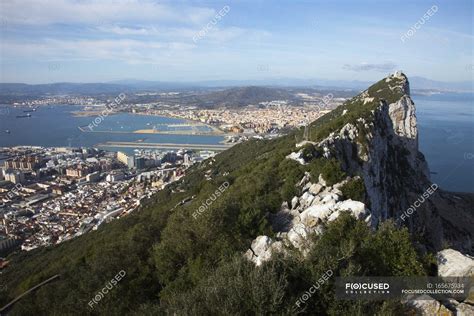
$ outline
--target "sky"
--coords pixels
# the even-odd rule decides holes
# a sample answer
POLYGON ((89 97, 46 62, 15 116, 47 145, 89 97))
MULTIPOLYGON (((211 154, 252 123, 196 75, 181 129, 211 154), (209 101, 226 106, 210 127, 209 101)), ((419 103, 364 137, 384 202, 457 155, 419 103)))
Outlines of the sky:
POLYGON ((419 76, 442 81, 471 81, 474 73, 473 48, 473 5, 471 0, 423 1, 406 1, 370 0, 352 1, 246 0, 234 1, 74 0, 0 0, 0 82, 46 83, 57 82, 104 82, 127 79, 181 82, 212 80, 259 80, 285 78, 371 81, 379 79, 396 70, 401 70, 409 76, 419 76))

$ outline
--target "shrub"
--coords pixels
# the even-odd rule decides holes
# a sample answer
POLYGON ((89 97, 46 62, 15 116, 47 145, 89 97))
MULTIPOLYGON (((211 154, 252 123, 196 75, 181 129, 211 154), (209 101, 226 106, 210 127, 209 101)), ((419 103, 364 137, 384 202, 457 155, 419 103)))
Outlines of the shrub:
POLYGON ((365 193, 366 195, 365 186, 363 181, 360 177, 356 179, 352 179, 341 187, 341 191, 345 199, 352 199, 352 200, 364 202, 365 200, 365 193))
POLYGON ((322 155, 321 151, 312 144, 307 144, 303 147, 302 152, 302 158, 306 161, 304 162, 308 162, 316 158, 318 158, 322 156, 322 155))
POLYGON ((328 185, 333 185, 343 180, 347 176, 341 168, 339 161, 335 159, 330 159, 320 158, 312 161, 311 162, 308 167, 311 177, 312 181, 314 182, 318 181, 319 174, 321 174, 328 185))

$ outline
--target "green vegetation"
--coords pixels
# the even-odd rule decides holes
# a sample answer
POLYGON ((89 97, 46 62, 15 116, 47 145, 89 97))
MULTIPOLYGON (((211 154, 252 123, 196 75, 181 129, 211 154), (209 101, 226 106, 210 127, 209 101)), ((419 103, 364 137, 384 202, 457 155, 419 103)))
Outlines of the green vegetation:
POLYGON ((303 147, 302 152, 302 158, 306 161, 304 162, 308 162, 316 158, 318 158, 322 156, 322 152, 320 148, 319 150, 315 145, 311 144, 307 144, 303 147))
POLYGON ((425 270, 421 262, 425 259, 418 256, 413 247, 407 229, 399 230, 391 223, 385 224, 374 234, 365 223, 357 221, 347 214, 343 214, 340 218, 328 225, 326 233, 319 237, 314 237, 314 245, 306 259, 279 256, 262 266, 257 268, 238 255, 232 257, 219 265, 217 269, 204 276, 192 287, 187 290, 177 289, 162 296, 161 304, 151 303, 141 306, 140 313, 159 314, 167 311, 190 315, 257 315, 272 314, 293 315, 297 313, 312 315, 338 315, 361 314, 399 315, 405 313, 403 308, 399 302, 357 302, 336 300, 334 294, 334 281, 337 276, 394 276, 425 275, 425 270), (331 278, 305 302, 298 306, 294 303, 329 270, 333 272, 331 278))
POLYGON ((365 188, 364 181, 360 178, 356 178, 358 179, 352 179, 345 184, 341 187, 341 191, 345 199, 352 199, 352 200, 364 202, 366 193, 365 188))
POLYGON ((330 159, 321 158, 317 159, 314 159, 308 166, 312 181, 317 183, 320 173, 323 178, 330 186, 343 180, 346 178, 346 174, 341 168, 340 162, 335 159, 330 159))

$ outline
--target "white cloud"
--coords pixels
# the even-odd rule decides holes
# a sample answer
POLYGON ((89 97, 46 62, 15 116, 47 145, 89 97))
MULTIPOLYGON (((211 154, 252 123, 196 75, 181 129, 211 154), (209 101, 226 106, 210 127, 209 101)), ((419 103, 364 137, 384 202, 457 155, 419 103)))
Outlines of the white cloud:
POLYGON ((51 0, 47 1, 27 0, 20 1, 12 0, 2 0, 0 17, 9 23, 23 25, 75 24, 97 25, 106 24, 110 24, 116 22, 139 22, 143 23, 172 21, 184 23, 197 24, 202 23, 211 18, 215 13, 215 9, 187 6, 181 6, 173 7, 165 5, 149 0, 102 0, 98 1, 88 0, 81 1, 65 0, 51 0))
POLYGON ((363 62, 365 63, 350 65, 352 64, 345 64, 342 69, 360 72, 363 71, 372 71, 385 72, 393 70, 396 66, 398 66, 393 63, 389 62, 380 64, 368 63, 363 62))
POLYGON ((4 44, 2 57, 16 59, 20 57, 25 58, 34 58, 37 62, 53 60, 116 60, 129 63, 137 63, 152 62, 174 54, 192 49, 194 46, 188 43, 176 42, 172 42, 140 41, 127 39, 105 40, 62 40, 48 39, 41 42, 9 42, 4 44))

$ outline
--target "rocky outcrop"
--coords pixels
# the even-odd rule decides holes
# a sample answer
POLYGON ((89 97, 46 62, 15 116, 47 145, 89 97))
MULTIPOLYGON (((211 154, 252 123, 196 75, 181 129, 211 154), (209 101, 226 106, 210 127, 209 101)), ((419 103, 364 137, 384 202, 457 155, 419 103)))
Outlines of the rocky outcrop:
POLYGON ((366 188, 370 206, 373 211, 372 216, 373 225, 377 225, 379 221, 398 216, 404 210, 409 207, 407 191, 420 192, 429 184, 429 171, 423 156, 418 150, 418 135, 414 104, 409 95, 409 84, 407 78, 402 73, 396 73, 386 79, 386 99, 372 97, 380 91, 366 90, 352 101, 354 103, 361 102, 365 104, 372 102, 378 102, 374 107, 373 118, 363 117, 358 118, 355 122, 346 124, 337 132, 332 133, 326 138, 318 143, 330 157, 332 155, 342 162, 345 170, 352 174, 362 174, 366 188), (386 101, 396 93, 400 95, 394 102, 386 101))
POLYGON ((245 253, 245 257, 259 266, 264 262, 270 260, 272 253, 276 252, 281 251, 282 247, 281 242, 275 242, 267 236, 259 236, 253 241, 250 249, 245 253))
MULTIPOLYGON (((346 107, 354 106, 358 107, 371 105, 370 114, 349 120, 338 130, 331 133, 317 144, 323 149, 325 158, 333 157, 341 162, 344 170, 349 174, 360 174, 363 178, 367 196, 366 203, 372 211, 371 223, 374 228, 382 221, 392 219, 409 228, 411 232, 421 235, 429 242, 428 247, 434 250, 440 250, 443 244, 448 243, 460 250, 474 255, 473 241, 474 237, 474 218, 468 210, 473 208, 474 194, 452 194, 439 190, 425 197, 426 190, 433 185, 429 178, 429 170, 423 155, 418 149, 418 132, 415 105, 410 96, 409 82, 404 74, 397 72, 353 98, 346 107), (410 215, 400 219, 409 209, 410 215), (418 205, 413 208, 413 202, 418 205)), ((342 112, 345 118, 350 112, 346 109, 342 112)))
POLYGON ((334 220, 344 212, 347 212, 356 218, 362 220, 366 220, 370 215, 370 211, 363 202, 349 200, 343 200, 342 194, 339 188, 352 178, 348 178, 343 181, 332 186, 327 185, 326 181, 320 176, 317 183, 310 183, 309 176, 307 172, 298 185, 303 191, 303 195, 293 197, 290 208, 287 202, 282 203, 281 208, 279 212, 271 216, 270 220, 274 231, 277 232, 277 238, 274 240, 267 236, 259 236, 253 241, 249 250, 245 253, 245 257, 257 265, 269 260, 274 253, 279 252, 283 252, 290 247, 299 250, 304 256, 310 248, 310 236, 324 233, 325 224, 334 220))

